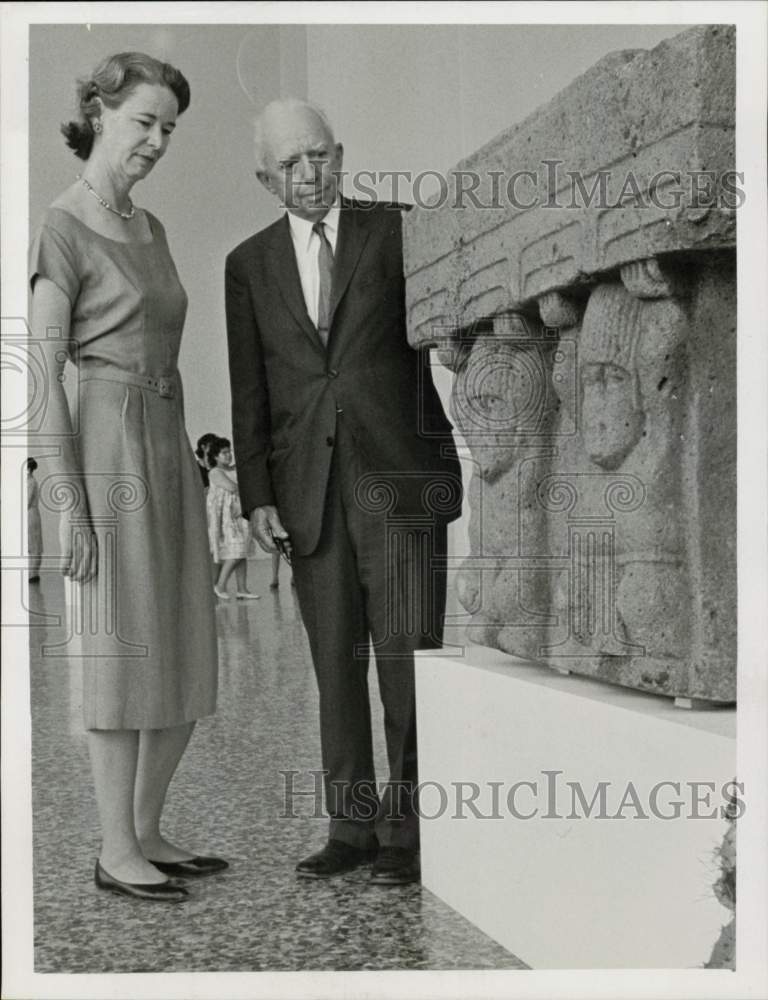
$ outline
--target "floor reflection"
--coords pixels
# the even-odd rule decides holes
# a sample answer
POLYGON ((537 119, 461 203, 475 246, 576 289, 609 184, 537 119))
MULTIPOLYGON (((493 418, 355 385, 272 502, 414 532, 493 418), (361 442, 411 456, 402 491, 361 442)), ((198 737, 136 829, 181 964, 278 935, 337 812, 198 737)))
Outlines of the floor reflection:
MULTIPOLYGON (((263 596, 257 602, 219 602, 220 693, 218 715, 201 721, 170 792, 165 824, 170 835, 201 852, 216 852, 231 860, 231 873, 194 884, 192 901, 177 907, 144 904, 98 892, 90 880, 99 840, 85 736, 82 730, 80 676, 61 656, 43 655, 43 648, 65 641, 64 588, 57 574, 46 574, 29 599, 38 626, 30 630, 32 699, 35 922, 35 968, 41 972, 97 972, 520 968, 522 964, 422 887, 370 888, 362 871, 323 883, 295 879, 294 862, 325 841, 326 821, 312 816, 312 801, 305 799, 286 818, 281 770, 307 772, 319 767, 317 696, 308 648, 293 589, 286 580, 276 592, 269 589, 270 560, 256 560, 249 566, 250 588, 263 596)), ((381 707, 375 703, 376 761, 385 774, 381 707)))

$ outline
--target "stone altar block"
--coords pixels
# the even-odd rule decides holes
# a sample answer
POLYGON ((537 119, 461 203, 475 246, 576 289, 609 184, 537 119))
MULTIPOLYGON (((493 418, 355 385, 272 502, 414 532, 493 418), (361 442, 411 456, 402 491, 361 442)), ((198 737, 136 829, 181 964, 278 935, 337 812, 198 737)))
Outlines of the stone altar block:
POLYGON ((404 224, 409 336, 414 346, 436 346, 440 360, 454 372, 452 419, 472 453, 475 469, 470 488, 470 552, 456 577, 460 601, 472 615, 471 639, 554 668, 681 699, 733 702, 736 694, 736 346, 735 219, 741 196, 734 170, 735 36, 727 25, 691 28, 652 50, 619 52, 604 58, 545 107, 459 164, 449 176, 448 197, 410 212, 404 224))

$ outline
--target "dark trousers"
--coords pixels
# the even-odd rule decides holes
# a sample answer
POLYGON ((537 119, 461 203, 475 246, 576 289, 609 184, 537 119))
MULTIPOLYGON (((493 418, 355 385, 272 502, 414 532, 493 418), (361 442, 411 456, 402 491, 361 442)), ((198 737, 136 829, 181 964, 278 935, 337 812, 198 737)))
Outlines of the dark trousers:
POLYGON ((330 816, 330 837, 358 846, 392 845, 417 849, 420 837, 414 792, 418 783, 415 702, 414 649, 440 646, 446 595, 446 572, 434 559, 445 556, 447 525, 427 515, 402 519, 361 498, 359 487, 365 466, 356 443, 339 421, 319 545, 310 556, 294 556, 294 574, 302 616, 307 630, 319 689, 321 742, 326 808, 330 816), (373 758, 368 680, 369 652, 372 643, 384 716, 390 777, 378 796, 373 758))

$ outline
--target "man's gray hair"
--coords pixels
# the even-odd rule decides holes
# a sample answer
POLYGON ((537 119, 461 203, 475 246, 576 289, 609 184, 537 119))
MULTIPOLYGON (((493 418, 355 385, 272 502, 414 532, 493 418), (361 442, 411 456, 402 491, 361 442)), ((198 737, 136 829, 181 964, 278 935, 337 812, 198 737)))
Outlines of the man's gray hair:
POLYGON ((298 110, 310 112, 316 116, 324 127, 330 139, 331 145, 335 144, 334 131, 326 114, 320 107, 313 103, 299 98, 281 98, 273 101, 266 105, 254 121, 254 149, 256 170, 259 174, 266 169, 266 157, 268 141, 268 124, 269 120, 284 113, 298 110))

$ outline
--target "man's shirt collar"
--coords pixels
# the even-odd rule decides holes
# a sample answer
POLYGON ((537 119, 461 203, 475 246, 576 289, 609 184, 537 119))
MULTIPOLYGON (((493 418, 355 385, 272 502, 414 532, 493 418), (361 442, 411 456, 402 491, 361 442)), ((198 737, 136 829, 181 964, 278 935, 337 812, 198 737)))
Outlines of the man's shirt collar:
MULTIPOLYGON (((288 219, 294 241, 303 251, 308 252, 313 232, 313 222, 301 218, 288 211, 288 219)), ((340 204, 338 200, 321 221, 327 228, 326 234, 332 246, 335 245, 338 231, 340 212, 340 204)))

